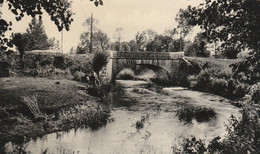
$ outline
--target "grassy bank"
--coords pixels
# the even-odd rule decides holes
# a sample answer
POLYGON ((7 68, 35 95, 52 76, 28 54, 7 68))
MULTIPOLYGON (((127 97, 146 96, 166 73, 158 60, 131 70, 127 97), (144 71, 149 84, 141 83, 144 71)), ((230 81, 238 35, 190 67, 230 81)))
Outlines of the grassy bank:
POLYGON ((173 73, 173 81, 177 86, 181 86, 188 87, 195 90, 201 91, 208 92, 225 97, 232 100, 238 100, 244 97, 247 92, 248 85, 244 83, 239 82, 239 80, 233 77, 233 71, 231 65, 242 60, 240 59, 231 60, 229 59, 225 59, 203 58, 197 58, 187 58, 191 65, 189 65, 183 61, 178 64, 176 70, 173 70, 172 75, 173 73))
POLYGON ((90 61, 90 55, 73 55, 56 53, 38 52, 26 52, 23 57, 22 62, 19 56, 15 53, 9 56, 5 56, 1 57, 0 61, 8 63, 8 68, 9 72, 9 76, 16 77, 41 77, 53 79, 72 79, 78 81, 83 81, 85 76, 91 70, 90 61))
POLYGON ((32 137, 40 136, 52 132, 71 129, 71 128, 88 127, 95 129, 107 122, 110 114, 104 109, 100 105, 95 98, 92 97, 85 93, 86 85, 82 84, 82 83, 65 79, 55 80, 43 78, 21 77, 16 77, 14 78, 1 78, 0 87, 0 145, 2 145, 8 141, 23 142, 32 137), (22 101, 24 96, 31 98, 35 95, 39 111, 43 114, 43 119, 36 119, 31 109, 22 101))

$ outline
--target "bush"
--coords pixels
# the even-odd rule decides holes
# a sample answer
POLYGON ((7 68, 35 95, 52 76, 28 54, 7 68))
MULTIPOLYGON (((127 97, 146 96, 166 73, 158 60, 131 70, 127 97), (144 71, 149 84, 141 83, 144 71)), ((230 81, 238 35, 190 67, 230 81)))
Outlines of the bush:
POLYGON ((103 67, 107 65, 109 58, 109 54, 106 52, 102 51, 98 51, 96 52, 95 52, 92 58, 91 63, 92 69, 99 77, 99 73, 103 67))
POLYGON ((73 75, 73 79, 77 81, 84 82, 86 82, 86 74, 82 72, 78 71, 76 71, 73 75))
POLYGON ((118 79, 127 80, 133 80, 135 77, 134 72, 130 69, 125 69, 121 71, 117 76, 118 79))
POLYGON ((229 123, 230 124, 226 126, 228 132, 226 136, 221 140, 220 141, 221 137, 217 137, 211 140, 208 146, 204 146, 206 145, 200 140, 197 140, 194 136, 190 139, 185 139, 182 144, 182 149, 174 149, 173 153, 258 153, 260 150, 260 126, 259 119, 255 116, 250 116, 249 112, 247 110, 243 110, 242 114, 242 118, 240 120, 236 118, 233 116, 231 116, 229 123))
POLYGON ((199 74, 189 76, 188 78, 190 82, 190 87, 191 87, 197 90, 209 92, 231 99, 240 99, 244 97, 247 91, 247 89, 248 85, 244 83, 241 83, 236 80, 232 78, 232 74, 230 69, 225 67, 216 66, 212 65, 214 66, 207 66, 203 69, 201 70, 199 74))
MULTIPOLYGON (((11 76, 24 76, 45 77, 58 78, 62 78, 73 79, 72 75, 76 72, 82 72, 86 74, 86 73, 90 72, 91 68, 90 61, 89 57, 85 55, 68 55, 64 54, 64 55, 58 53, 36 52, 29 52, 24 55, 23 64, 21 68, 19 65, 20 64, 19 55, 14 54, 8 58, 7 55, 4 61, 7 61, 9 65, 9 71, 11 76)), ((79 81, 79 78, 75 77, 74 78, 79 81)))
POLYGON ((199 122, 205 122, 210 120, 210 118, 212 118, 216 116, 214 109, 210 108, 194 106, 189 106, 191 105, 179 108, 176 112, 176 115, 180 121, 184 121, 188 123, 191 123, 192 119, 194 119, 199 122))
POLYGON ((249 96, 250 94, 251 100, 254 104, 259 104, 260 106, 260 82, 259 82, 255 84, 250 87, 249 96))
POLYGON ((53 66, 60 69, 65 69, 65 58, 62 56, 56 56, 54 57, 53 66))

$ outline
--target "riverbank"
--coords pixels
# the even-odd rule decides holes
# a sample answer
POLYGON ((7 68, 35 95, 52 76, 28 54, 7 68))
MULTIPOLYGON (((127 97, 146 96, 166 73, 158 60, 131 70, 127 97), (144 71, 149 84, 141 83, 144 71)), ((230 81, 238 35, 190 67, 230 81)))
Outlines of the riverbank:
MULTIPOLYGON (((4 147, 11 152, 19 148, 28 153, 90 153, 171 153, 173 149, 171 148, 176 146, 180 148, 182 141, 192 135, 200 138, 207 143, 213 138, 217 136, 223 136, 227 133, 224 123, 228 123, 228 120, 231 115, 240 116, 240 109, 229 104, 228 100, 222 97, 203 92, 194 91, 183 88, 172 87, 159 89, 148 83, 141 81, 116 81, 124 87, 124 93, 118 94, 114 93, 113 98, 113 109, 110 116, 114 118, 114 121, 94 131, 88 128, 79 129, 75 130, 61 131, 57 133, 49 133, 40 138, 32 139, 28 142, 24 142, 21 144, 15 144, 9 143, 4 147), (202 120, 192 117, 190 121, 180 119, 178 115, 180 109, 186 109, 188 106, 192 109, 210 109, 214 111, 215 115, 206 119, 202 120)), ((204 117, 209 114, 203 114, 204 117)))
POLYGON ((34 137, 38 137, 52 132, 61 131, 65 131, 73 128, 84 127, 88 127, 95 129, 107 123, 110 113, 103 109, 101 104, 97 98, 90 96, 85 92, 88 85, 78 82, 65 79, 59 80, 54 80, 43 78, 35 78, 29 77, 25 78, 19 77, 15 78, 0 78, 0 89, 0 147, 4 145, 6 142, 11 141, 15 143, 21 143, 34 137), (39 112, 42 113, 42 117, 36 117, 33 113, 29 106, 24 103, 23 99, 24 97, 31 98, 36 98, 36 103, 39 109, 39 112))

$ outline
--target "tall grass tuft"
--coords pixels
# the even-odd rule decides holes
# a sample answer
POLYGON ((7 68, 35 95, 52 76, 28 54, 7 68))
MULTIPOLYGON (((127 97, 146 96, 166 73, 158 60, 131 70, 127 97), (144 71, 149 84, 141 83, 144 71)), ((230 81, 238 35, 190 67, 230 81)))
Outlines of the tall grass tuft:
POLYGON ((22 102, 28 107, 30 111, 33 115, 35 119, 41 118, 45 117, 44 116, 40 110, 38 104, 37 99, 37 95, 34 95, 30 96, 22 96, 22 102))
POLYGON ((109 53, 102 51, 103 52, 99 51, 97 52, 95 52, 92 58, 91 63, 92 69, 98 76, 99 78, 99 73, 102 69, 102 68, 106 66, 109 60, 109 53))

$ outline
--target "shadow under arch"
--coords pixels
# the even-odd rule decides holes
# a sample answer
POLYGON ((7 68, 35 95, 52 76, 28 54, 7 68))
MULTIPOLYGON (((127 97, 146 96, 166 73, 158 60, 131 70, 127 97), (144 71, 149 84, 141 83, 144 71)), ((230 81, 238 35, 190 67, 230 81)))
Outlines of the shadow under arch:
POLYGON ((170 82, 172 78, 172 77, 169 71, 164 68, 157 65, 151 64, 139 64, 135 62, 137 61, 132 60, 130 61, 124 62, 119 64, 114 70, 112 77, 112 83, 115 83, 116 78, 119 73, 124 69, 128 68, 131 69, 135 69, 137 65, 138 66, 141 66, 145 68, 147 68, 151 70, 156 74, 161 76, 162 77, 167 78, 170 82))

